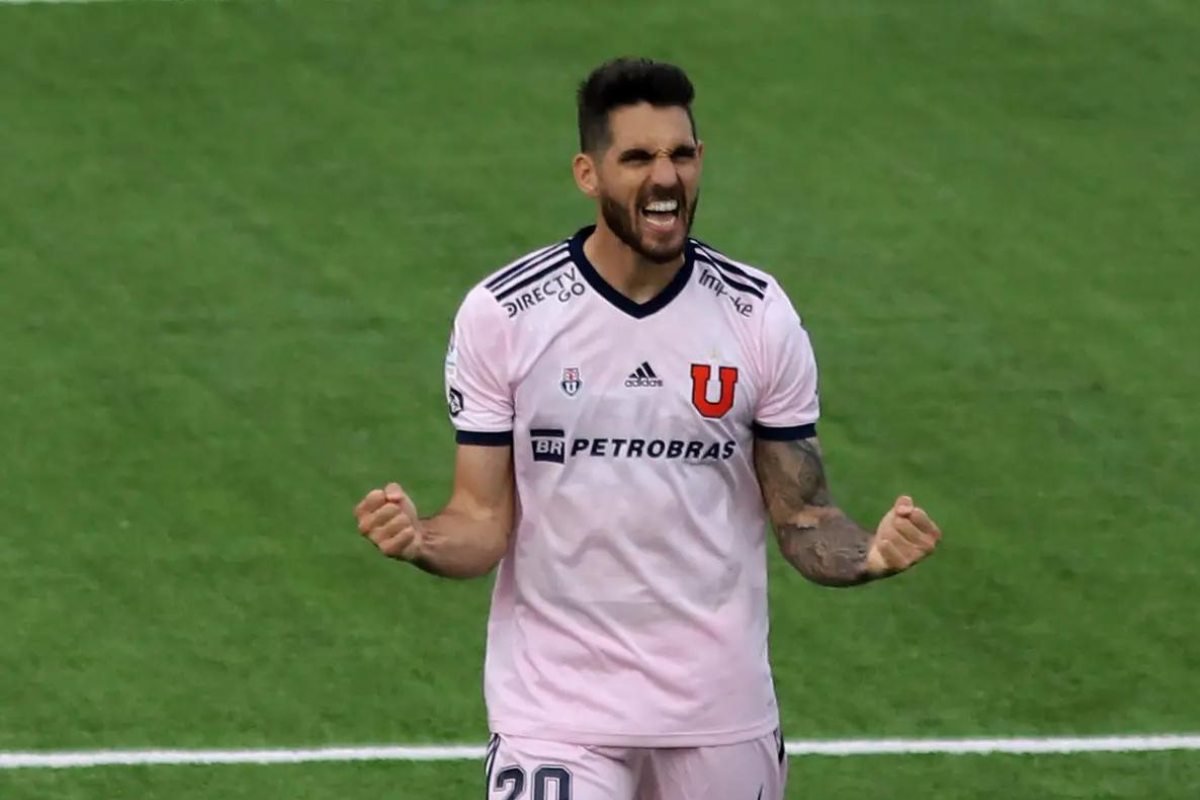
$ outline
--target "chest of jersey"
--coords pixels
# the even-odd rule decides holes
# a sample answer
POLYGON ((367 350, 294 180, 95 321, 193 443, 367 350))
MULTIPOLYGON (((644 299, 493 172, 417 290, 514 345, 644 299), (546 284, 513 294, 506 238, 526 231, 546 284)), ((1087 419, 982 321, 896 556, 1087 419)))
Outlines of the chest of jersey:
POLYGON ((587 308, 581 302, 572 314, 563 314, 538 348, 531 352, 515 390, 516 427, 528 431, 536 457, 551 460, 585 457, 609 459, 642 458, 709 462, 729 459, 748 437, 760 390, 745 339, 735 324, 719 317, 699 323, 668 308, 651 318, 627 318, 603 308, 587 308))

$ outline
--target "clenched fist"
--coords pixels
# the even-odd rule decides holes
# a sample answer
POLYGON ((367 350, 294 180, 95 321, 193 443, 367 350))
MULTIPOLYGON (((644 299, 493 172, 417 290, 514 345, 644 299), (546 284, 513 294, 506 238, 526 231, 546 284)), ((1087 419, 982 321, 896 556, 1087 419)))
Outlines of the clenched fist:
POLYGON ((901 496, 882 520, 873 539, 867 562, 868 573, 877 578, 897 573, 907 569, 931 553, 941 539, 941 531, 924 510, 915 506, 911 497, 901 496))
POLYGON ((360 533, 371 541, 384 555, 404 561, 413 561, 420 555, 422 540, 422 526, 415 506, 399 484, 390 482, 384 488, 370 491, 356 507, 354 512, 357 519, 360 533))

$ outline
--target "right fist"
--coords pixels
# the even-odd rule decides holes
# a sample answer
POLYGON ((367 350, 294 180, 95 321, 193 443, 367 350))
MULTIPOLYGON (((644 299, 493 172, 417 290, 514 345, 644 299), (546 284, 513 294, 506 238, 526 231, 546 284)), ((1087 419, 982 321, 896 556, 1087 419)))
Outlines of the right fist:
POLYGON ((405 561, 412 561, 419 557, 422 539, 422 527, 415 506, 399 484, 390 482, 384 488, 370 491, 354 509, 360 533, 374 544, 383 555, 405 561))

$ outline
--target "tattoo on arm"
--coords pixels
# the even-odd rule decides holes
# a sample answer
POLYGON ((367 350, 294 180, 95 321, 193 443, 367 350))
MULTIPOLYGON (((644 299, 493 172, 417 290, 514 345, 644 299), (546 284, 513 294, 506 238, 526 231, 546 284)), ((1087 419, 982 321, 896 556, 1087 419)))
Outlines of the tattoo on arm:
POLYGON ((832 503, 818 443, 815 438, 795 441, 757 441, 755 449, 756 468, 764 498, 777 535, 781 551, 790 563, 807 578, 817 583, 830 586, 850 586, 866 582, 869 578, 866 567, 873 534, 864 530, 832 503))

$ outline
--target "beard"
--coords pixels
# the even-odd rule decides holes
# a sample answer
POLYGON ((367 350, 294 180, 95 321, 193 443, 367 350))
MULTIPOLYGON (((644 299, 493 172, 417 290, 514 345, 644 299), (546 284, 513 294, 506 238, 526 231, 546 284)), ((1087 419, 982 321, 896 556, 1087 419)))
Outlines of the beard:
POLYGON ((627 246, 639 255, 652 263, 661 264, 669 263, 682 255, 694 221, 699 199, 699 190, 689 207, 684 194, 681 190, 669 194, 649 193, 643 198, 639 198, 635 208, 631 211, 607 194, 601 193, 600 198, 601 213, 610 230, 627 246), (650 243, 639 233, 639 212, 649 201, 674 199, 678 202, 679 215, 685 222, 684 235, 678 244, 657 246, 650 243))

